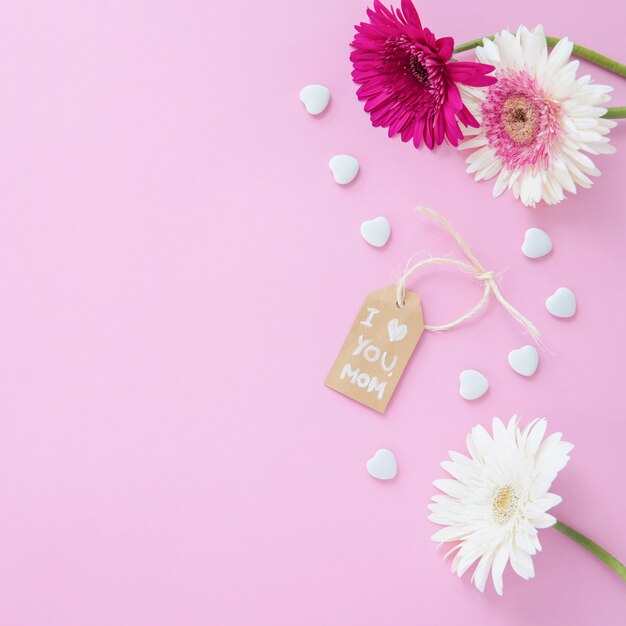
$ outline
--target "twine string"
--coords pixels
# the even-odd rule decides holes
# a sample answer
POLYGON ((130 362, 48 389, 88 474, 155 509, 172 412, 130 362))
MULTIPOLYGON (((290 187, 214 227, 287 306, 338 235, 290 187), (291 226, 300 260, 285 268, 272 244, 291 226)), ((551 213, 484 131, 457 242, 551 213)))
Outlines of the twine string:
POLYGON ((505 310, 525 328, 536 341, 542 335, 537 327, 506 300, 503 295, 497 282, 497 277, 495 273, 487 270, 479 261, 470 248, 450 222, 431 209, 424 207, 417 207, 417 211, 430 217, 447 231, 454 239, 466 258, 467 262, 452 258, 438 257, 427 258, 410 265, 410 259, 396 286, 397 305, 402 308, 404 306, 407 278, 420 268, 430 264, 445 264, 454 266, 473 275, 483 286, 483 294, 479 302, 454 321, 438 325, 424 325, 425 329, 435 332, 439 332, 451 329, 466 321, 484 308, 492 295, 498 300, 505 310))

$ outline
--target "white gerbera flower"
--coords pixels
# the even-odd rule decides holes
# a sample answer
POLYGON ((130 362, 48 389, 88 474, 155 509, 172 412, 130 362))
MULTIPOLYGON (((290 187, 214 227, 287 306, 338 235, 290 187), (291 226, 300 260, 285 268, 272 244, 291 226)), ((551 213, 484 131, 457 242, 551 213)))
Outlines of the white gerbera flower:
POLYGON ((561 433, 552 434, 542 441, 546 430, 546 419, 533 420, 522 432, 518 427, 518 420, 515 415, 506 427, 500 419, 493 418, 493 439, 482 426, 475 426, 467 437, 467 445, 471 458, 452 451, 448 452, 452 461, 445 461, 440 465, 454 478, 435 480, 434 485, 446 495, 435 495, 430 506, 430 521, 446 526, 434 534, 432 540, 438 542, 459 542, 448 554, 457 551, 452 563, 452 571, 461 576, 478 560, 472 579, 478 590, 483 591, 490 569, 496 592, 502 596, 503 587, 502 576, 506 565, 509 560, 513 570, 524 579, 530 579, 535 575, 531 556, 541 550, 537 529, 552 526, 557 520, 546 512, 561 501, 560 496, 547 492, 557 474, 568 462, 572 444, 561 441, 561 433))
POLYGON ((494 42, 484 38, 482 46, 475 49, 479 61, 495 66, 496 84, 484 89, 462 87, 462 95, 467 107, 481 124, 479 128, 464 129, 467 139, 459 145, 459 149, 476 149, 467 159, 469 173, 474 173, 476 180, 496 178, 493 193, 497 198, 507 188, 528 207, 542 200, 549 204, 556 204, 564 199, 564 190, 576 194, 576 185, 587 188, 593 184, 589 176, 598 176, 600 172, 585 152, 593 154, 611 153, 615 151, 607 135, 616 122, 600 117, 608 111, 603 105, 610 100, 611 87, 592 83, 589 74, 576 79, 579 61, 569 61, 574 44, 566 38, 561 39, 549 55, 543 28, 537 25, 532 31, 522 25, 515 34, 505 30, 495 36, 494 42))

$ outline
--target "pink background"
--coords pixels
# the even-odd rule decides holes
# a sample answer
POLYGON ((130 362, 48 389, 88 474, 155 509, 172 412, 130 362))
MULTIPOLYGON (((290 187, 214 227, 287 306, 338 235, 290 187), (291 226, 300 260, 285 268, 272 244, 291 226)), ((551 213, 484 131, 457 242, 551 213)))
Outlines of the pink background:
MULTIPOLYGON (((626 123, 611 133, 619 154, 596 159, 603 174, 594 187, 553 208, 526 209, 509 197, 493 200, 490 184, 476 184, 464 171, 463 156, 450 148, 420 152, 372 127, 354 95, 348 56, 354 23, 365 15, 366 0, 239 2, 161 1, 2 2, 0 18, 0 547, 0 624, 10 626, 221 626, 618 624, 626 608, 624 584, 601 563, 552 529, 542 531, 535 580, 526 582, 506 571, 504 599, 454 577, 433 543, 426 508, 447 449, 462 450, 469 427, 518 412, 528 419, 541 415, 577 447, 554 489, 565 498, 556 514, 626 560, 624 466, 625 237, 624 184, 626 123), (449 238, 411 210, 420 202, 451 218, 487 267, 504 273, 501 284, 506 296, 538 325, 555 356, 542 352, 539 371, 531 381, 515 374, 505 362, 508 351, 528 342, 518 325, 496 304, 460 330, 423 337, 384 418, 321 386, 365 293, 389 284, 414 252, 456 253, 449 238), (394 450, 401 468, 395 482, 378 483, 365 472, 365 462, 379 446, 394 450), (544 299, 562 284, 576 291, 580 312, 569 322, 552 318, 544 309, 544 299), (470 404, 457 395, 458 373, 467 367, 483 370, 493 386, 485 398, 470 404), (315 81, 330 86, 333 103, 321 118, 308 117, 297 97, 301 87, 315 81), (554 253, 542 261, 528 261, 518 249, 529 226, 544 227, 554 239, 554 253), (386 249, 372 249, 359 238, 360 221, 383 213, 394 231, 386 249), (342 151, 358 156, 363 169, 347 189, 333 183, 326 161, 342 151)), ((508 2, 421 2, 422 20, 438 34, 465 40, 525 21, 624 59, 624 3, 614 2, 610 18, 584 0, 508 2)), ((426 321, 437 323, 458 315, 478 299, 480 288, 452 269, 432 269, 409 283, 423 298, 426 321)), ((625 82, 593 67, 595 80, 616 85, 615 104, 626 104, 625 82)))

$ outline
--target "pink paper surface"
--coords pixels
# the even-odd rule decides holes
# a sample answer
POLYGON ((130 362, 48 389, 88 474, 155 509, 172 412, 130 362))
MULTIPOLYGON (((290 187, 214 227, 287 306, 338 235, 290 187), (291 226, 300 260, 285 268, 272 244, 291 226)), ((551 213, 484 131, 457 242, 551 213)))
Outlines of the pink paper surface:
MULTIPOLYGON (((519 412, 528 420, 543 415, 576 446, 570 463, 552 488, 565 499, 554 513, 626 560, 624 462, 625 233, 626 122, 611 133, 617 155, 596 158, 603 177, 558 207, 525 208, 509 197, 493 200, 490 183, 476 184, 464 171, 464 156, 450 148, 420 152, 372 127, 354 94, 348 57, 354 23, 365 17, 365 0, 242 2, 159 1, 31 2, 3 3, 0 24, 0 504, 0 625, 5 626, 185 626, 572 625, 621 624, 626 606, 625 586, 608 568, 551 528, 540 532, 544 550, 535 558, 536 578, 528 583, 506 570, 504 598, 474 590, 467 577, 458 581, 433 543, 426 508, 448 449, 462 450, 470 427, 519 412), (438 335, 424 334, 384 418, 324 387, 322 383, 365 294, 391 283, 413 253, 457 254, 449 237, 411 209, 417 204, 428 205, 450 218, 488 269, 503 273, 501 286, 507 298, 541 328, 548 349, 533 380, 516 375, 507 364, 507 352, 529 342, 519 325, 495 302, 465 327, 438 335), (391 483, 377 482, 365 472, 365 462, 379 447, 391 448, 398 460, 399 476, 391 483), (320 119, 306 115, 297 93, 306 83, 325 83, 332 91, 332 104, 320 119), (484 371, 492 385, 487 395, 473 404, 459 398, 458 373, 467 367, 484 371), (334 184, 326 161, 336 153, 352 153, 362 162, 359 177, 346 188, 334 184), (576 292, 580 310, 571 321, 551 318, 543 302, 560 285, 576 292), (525 229, 543 227, 555 241, 553 254, 532 262, 519 251, 525 229), (385 249, 370 248, 358 234, 362 220, 387 215, 394 231, 385 249)), ((473 1, 418 4, 425 25, 460 42, 524 21, 624 60, 625 3, 473 1)), ((453 269, 430 269, 408 282, 421 295, 426 323, 448 322, 479 300, 480 286, 453 269)), ((616 86, 614 104, 626 104, 625 81, 588 65, 596 80, 616 86)))

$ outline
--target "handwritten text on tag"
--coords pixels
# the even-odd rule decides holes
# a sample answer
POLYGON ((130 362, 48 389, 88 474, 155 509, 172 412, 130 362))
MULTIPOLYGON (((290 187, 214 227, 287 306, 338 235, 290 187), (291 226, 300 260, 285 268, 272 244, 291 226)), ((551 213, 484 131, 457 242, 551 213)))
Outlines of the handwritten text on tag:
POLYGON ((417 294, 406 291, 404 307, 399 307, 396 302, 396 289, 394 285, 368 295, 357 316, 336 360, 326 378, 325 385, 379 412, 384 412, 424 328, 420 300, 417 294))

